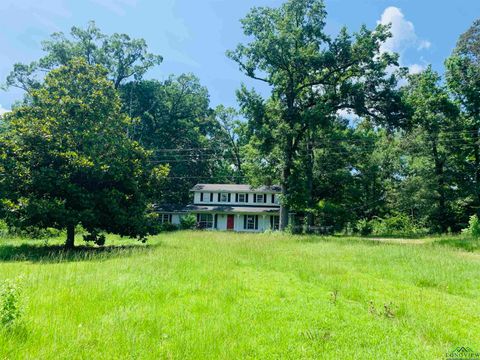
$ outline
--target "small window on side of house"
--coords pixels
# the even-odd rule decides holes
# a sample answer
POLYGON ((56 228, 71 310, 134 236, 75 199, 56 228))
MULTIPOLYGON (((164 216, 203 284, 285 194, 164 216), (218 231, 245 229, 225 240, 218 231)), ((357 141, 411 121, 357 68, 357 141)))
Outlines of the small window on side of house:
POLYGON ((172 218, 171 214, 160 214, 159 221, 160 219, 160 223, 164 224, 171 223, 171 218, 172 218))

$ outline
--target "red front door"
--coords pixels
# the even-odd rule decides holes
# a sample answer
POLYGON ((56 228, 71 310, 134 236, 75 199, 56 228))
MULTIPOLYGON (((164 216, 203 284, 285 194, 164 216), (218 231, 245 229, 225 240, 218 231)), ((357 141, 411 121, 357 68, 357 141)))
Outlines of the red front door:
POLYGON ((233 230, 234 228, 234 215, 228 215, 227 218, 227 230, 233 230))

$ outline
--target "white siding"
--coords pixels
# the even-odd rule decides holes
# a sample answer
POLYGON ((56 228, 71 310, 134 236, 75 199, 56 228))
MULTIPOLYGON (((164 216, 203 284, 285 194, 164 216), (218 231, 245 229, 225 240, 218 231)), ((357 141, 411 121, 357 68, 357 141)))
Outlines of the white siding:
POLYGON ((225 204, 238 206, 247 205, 268 206, 272 206, 278 205, 278 194, 264 193, 238 193, 248 195, 248 202, 236 202, 236 193, 230 193, 230 202, 222 202, 218 201, 218 192, 213 192, 213 201, 210 201, 211 197, 210 192, 203 192, 203 197, 203 201, 201 201, 201 192, 199 191, 194 192, 194 204, 212 204, 221 205, 225 204), (262 195, 266 196, 266 202, 254 202, 255 194, 262 195), (272 203, 272 195, 274 195, 274 200, 272 203))

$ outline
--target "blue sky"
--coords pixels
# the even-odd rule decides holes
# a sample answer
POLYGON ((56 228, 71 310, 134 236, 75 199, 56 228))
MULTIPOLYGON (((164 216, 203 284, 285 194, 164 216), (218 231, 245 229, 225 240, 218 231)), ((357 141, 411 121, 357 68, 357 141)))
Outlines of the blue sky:
MULTIPOLYGON (((146 39, 151 51, 163 55, 165 61, 157 68, 148 73, 149 78, 165 79, 169 74, 188 72, 196 74, 210 91, 212 107, 221 104, 236 106, 235 91, 242 82, 259 87, 260 85, 246 79, 238 70, 235 64, 225 57, 225 50, 233 48, 244 39, 239 21, 252 6, 277 6, 283 2, 279 0, 0 0, 0 78, 2 83, 15 62, 29 62, 41 56, 40 42, 56 31, 67 32, 72 25, 85 26, 89 20, 94 20, 105 33, 121 32, 146 39)), ((344 24, 353 32, 363 24, 371 28, 380 21, 385 23, 392 22, 394 38, 385 45, 385 49, 400 52, 402 65, 410 67, 413 72, 420 70, 431 63, 437 71, 443 71, 443 61, 451 52, 459 35, 467 29, 480 14, 480 0, 326 0, 328 15, 327 31, 334 35, 344 24)), ((23 95, 20 91, 12 89, 6 92, 0 91, 0 114, 23 95)))

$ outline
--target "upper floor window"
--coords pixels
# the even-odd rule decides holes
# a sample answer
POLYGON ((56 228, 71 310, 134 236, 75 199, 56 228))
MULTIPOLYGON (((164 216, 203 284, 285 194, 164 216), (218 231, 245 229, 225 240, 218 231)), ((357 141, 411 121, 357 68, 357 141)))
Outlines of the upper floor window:
POLYGON ((265 201, 265 195, 263 194, 257 194, 255 198, 255 202, 260 203, 264 203, 265 201))
POLYGON ((219 199, 220 202, 228 202, 228 194, 226 193, 221 193, 219 199))
POLYGON ((246 194, 238 194, 238 198, 237 202, 243 203, 247 202, 247 199, 246 194))

